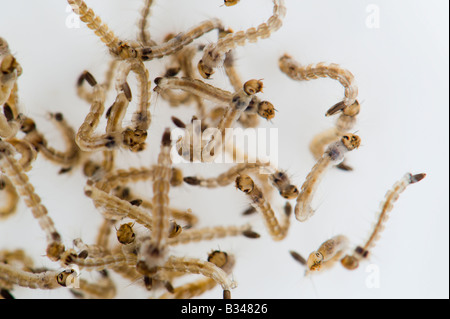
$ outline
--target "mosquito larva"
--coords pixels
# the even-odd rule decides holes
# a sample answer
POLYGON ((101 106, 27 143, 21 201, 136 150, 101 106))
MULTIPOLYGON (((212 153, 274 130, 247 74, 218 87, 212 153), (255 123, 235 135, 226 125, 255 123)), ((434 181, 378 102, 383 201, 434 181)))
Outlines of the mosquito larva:
POLYGON ((93 200, 94 204, 106 219, 120 220, 127 217, 133 219, 137 223, 142 225, 149 229, 152 227, 152 219, 145 210, 131 204, 127 201, 121 199, 116 196, 109 194, 89 183, 85 187, 85 195, 89 197, 93 200))
POLYGON ((377 221, 367 241, 362 245, 356 247, 352 255, 347 255, 341 260, 341 264, 346 268, 350 270, 356 269, 359 265, 360 261, 369 257, 370 250, 374 247, 376 242, 379 238, 381 232, 384 228, 384 224, 388 218, 388 214, 393 208, 394 203, 397 201, 401 193, 410 185, 420 181, 425 178, 426 174, 419 174, 413 175, 407 172, 402 179, 396 182, 392 188, 386 193, 384 201, 380 204, 381 210, 378 216, 377 221))
POLYGON ((80 298, 110 299, 114 298, 117 292, 115 285, 111 278, 107 275, 103 275, 104 271, 101 272, 102 275, 100 279, 95 282, 88 282, 87 280, 81 279, 79 281, 79 287, 70 291, 76 292, 76 296, 80 298))
POLYGON ((255 238, 259 238, 259 234, 253 232, 248 224, 243 226, 219 226, 206 228, 194 229, 190 229, 184 232, 178 236, 174 238, 168 239, 168 244, 172 246, 175 245, 185 244, 189 243, 222 238, 236 236, 244 236, 251 239, 255 238))
POLYGON ((81 270, 83 269, 87 271, 99 271, 104 270, 110 268, 118 267, 126 265, 134 266, 138 260, 134 259, 131 259, 123 254, 120 253, 111 255, 106 255, 101 257, 91 258, 80 258, 74 250, 67 250, 61 257, 61 263, 63 267, 71 265, 75 265, 81 270))
MULTIPOLYGON (((119 185, 123 185, 127 183, 143 180, 153 181, 155 176, 155 166, 149 167, 151 168, 146 167, 134 168, 136 167, 131 167, 127 169, 120 169, 113 172, 109 173, 95 183, 97 187, 106 192, 108 192, 119 185)), ((172 168, 170 184, 172 187, 176 187, 182 184, 183 180, 183 176, 181 170, 177 168, 172 168)))
POLYGON ((23 139, 12 138, 7 140, 8 143, 12 145, 21 156, 19 160, 19 163, 22 167, 25 172, 27 172, 32 169, 32 165, 31 164, 35 161, 37 156, 37 152, 33 145, 29 142, 23 139))
POLYGON ((263 163, 259 162, 253 163, 247 163, 237 164, 231 168, 227 171, 221 174, 216 177, 208 178, 204 178, 196 176, 190 176, 184 177, 184 182, 191 185, 205 187, 210 188, 223 187, 232 184, 235 180, 238 175, 246 173, 246 174, 258 171, 265 167, 268 167, 269 163, 263 163))
POLYGON ((28 178, 19 162, 14 157, 15 151, 13 147, 7 143, 0 140, 0 168, 9 178, 19 194, 23 197, 25 203, 31 210, 34 217, 38 222, 42 230, 46 233, 47 239, 47 256, 52 260, 58 260, 60 255, 64 250, 64 246, 61 241, 61 236, 57 231, 51 218, 48 214, 46 207, 42 204, 39 196, 35 193, 34 188, 30 183, 28 178))
POLYGON ((80 157, 80 150, 75 141, 75 132, 68 124, 61 113, 51 114, 50 115, 50 119, 61 133, 61 135, 66 145, 66 151, 59 151, 49 146, 45 137, 37 130, 35 122, 29 118, 24 118, 21 129, 26 135, 24 140, 29 142, 47 159, 54 162, 59 165, 63 166, 65 168, 71 167, 77 163, 80 157))
POLYGON ((264 220, 266 226, 271 236, 275 241, 279 241, 285 238, 288 232, 290 225, 290 221, 289 216, 285 214, 281 216, 281 223, 277 218, 269 202, 265 198, 263 193, 257 185, 253 181, 250 176, 246 175, 241 175, 236 178, 236 187, 243 192, 249 197, 252 204, 258 212, 260 212, 264 220))
POLYGON ((205 99, 218 103, 228 103, 232 97, 232 93, 218 88, 209 84, 205 83, 201 80, 189 78, 165 77, 157 77, 154 81, 157 86, 154 89, 154 91, 159 92, 162 90, 173 89, 180 89, 205 99))
POLYGON ((166 270, 181 272, 185 273, 200 274, 204 276, 212 279, 218 283, 222 288, 224 292, 224 299, 230 299, 231 295, 230 290, 236 288, 236 283, 228 278, 226 272, 211 262, 208 262, 197 259, 188 258, 170 257, 164 265, 159 268, 166 270))
POLYGON ((201 76, 206 79, 210 78, 213 73, 214 75, 214 69, 223 64, 227 52, 239 46, 244 45, 246 41, 251 42, 255 42, 259 39, 264 39, 270 37, 270 35, 281 27, 283 19, 286 13, 286 9, 284 4, 284 0, 273 0, 273 14, 266 22, 261 24, 256 28, 251 28, 245 31, 240 31, 235 33, 231 33, 224 37, 219 39, 217 43, 211 44, 205 47, 203 56, 198 65, 198 69, 201 76))
POLYGON ((33 273, 28 271, 24 271, 16 268, 8 264, 0 263, 0 279, 4 280, 18 286, 34 289, 54 289, 61 288, 61 283, 64 282, 57 279, 58 273, 54 271, 47 271, 39 273, 33 273))
POLYGON ((129 101, 131 98, 131 93, 126 80, 130 72, 135 73, 139 89, 139 95, 138 110, 134 113, 132 118, 133 128, 134 131, 141 131, 146 132, 150 126, 151 120, 151 115, 149 111, 150 90, 148 69, 147 70, 142 62, 138 60, 127 60, 120 63, 116 81, 116 89, 119 93, 122 89, 129 101))
POLYGON ((232 128, 242 113, 249 105, 252 99, 252 96, 262 91, 263 87, 262 81, 253 79, 245 82, 243 87, 232 96, 231 101, 229 101, 229 105, 219 123, 217 127, 219 134, 220 132, 221 140, 217 139, 215 134, 205 147, 204 151, 212 156, 217 156, 218 152, 217 153, 215 149, 220 145, 221 147, 226 141, 226 137, 225 130, 228 128, 232 128))
POLYGON ((151 39, 150 33, 148 31, 148 20, 150 15, 151 7, 153 3, 153 0, 145 0, 144 5, 141 11, 141 15, 139 20, 138 22, 138 26, 139 30, 137 39, 142 45, 147 46, 152 46, 157 44, 152 40, 151 39))
POLYGON ((147 267, 153 267, 154 260, 156 260, 156 264, 159 264, 159 260, 163 259, 164 261, 167 247, 167 241, 170 227, 169 218, 169 199, 170 183, 172 168, 172 163, 170 155, 171 141, 170 130, 166 129, 163 134, 160 151, 158 158, 157 166, 155 168, 155 176, 153 184, 153 194, 152 203, 153 207, 152 212, 152 234, 149 246, 145 256, 144 256, 147 267))
MULTIPOLYGON (((186 299, 195 297, 200 295, 212 289, 217 286, 217 282, 210 278, 202 278, 191 283, 188 283, 174 289, 173 292, 163 294, 159 299, 186 299)), ((226 273, 230 273, 233 267, 235 262, 234 257, 229 255, 225 252, 219 251, 218 250, 211 252, 208 256, 208 261, 214 264, 218 267, 223 269, 226 273)))
POLYGON ((343 103, 338 103, 327 111, 327 116, 332 115, 348 107, 357 102, 358 88, 356 85, 354 77, 352 73, 346 69, 342 68, 338 65, 334 63, 328 64, 322 63, 312 64, 305 66, 301 66, 288 55, 286 54, 279 59, 279 64, 280 70, 292 79, 300 81, 306 81, 326 77, 337 80, 345 87, 345 97, 343 103))
POLYGON ((304 222, 310 218, 314 214, 314 210, 311 208, 311 204, 313 197, 321 179, 332 163, 336 164, 342 161, 344 158, 345 153, 359 147, 361 141, 360 140, 359 136, 352 134, 347 134, 342 137, 340 141, 334 143, 329 146, 323 155, 314 166, 306 178, 301 188, 300 194, 297 198, 297 202, 295 208, 295 216, 300 222, 304 222))
POLYGON ((67 0, 70 5, 71 5, 73 12, 79 15, 81 21, 86 22, 87 27, 94 31, 95 33, 100 39, 109 49, 112 55, 121 59, 136 58, 138 55, 135 49, 126 43, 117 38, 113 32, 109 30, 108 26, 104 23, 102 23, 101 19, 97 16, 95 14, 92 9, 88 8, 83 0, 67 0))

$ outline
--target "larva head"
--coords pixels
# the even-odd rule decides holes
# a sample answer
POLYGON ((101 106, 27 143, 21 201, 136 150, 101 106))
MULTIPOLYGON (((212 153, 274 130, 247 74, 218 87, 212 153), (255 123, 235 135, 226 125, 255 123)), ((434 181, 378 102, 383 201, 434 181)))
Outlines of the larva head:
POLYGON ((359 114, 360 110, 360 105, 358 101, 356 100, 354 103, 349 106, 344 108, 343 111, 343 113, 347 116, 353 117, 359 114))
POLYGON ((245 82, 243 87, 244 91, 247 95, 253 95, 257 93, 262 92, 263 88, 263 83, 261 80, 257 80, 253 79, 246 82, 245 82))
POLYGON ((307 261, 307 266, 310 271, 319 271, 322 265, 323 259, 323 254, 317 251, 312 253, 311 253, 307 261))
POLYGON ((214 73, 214 69, 206 65, 203 61, 204 60, 200 60, 197 67, 200 74, 204 79, 209 79, 214 73))
POLYGON ((67 287, 68 284, 70 284, 70 278, 73 278, 73 273, 74 275, 75 271, 76 270, 70 269, 60 272, 56 277, 56 279, 59 285, 60 285, 63 287, 67 287))
POLYGON ((257 112, 258 114, 259 115, 267 120, 270 120, 274 118, 275 116, 275 109, 272 103, 271 103, 267 101, 263 101, 258 104, 257 112))
POLYGON ((237 188, 245 193, 250 193, 254 188, 254 183, 250 176, 246 175, 239 175, 236 179, 235 181, 236 185, 237 188))
POLYGON ((53 261, 58 261, 63 253, 65 252, 65 247, 62 243, 58 242, 53 242, 48 245, 46 250, 46 254, 49 259, 53 261))
POLYGON ((215 250, 208 255, 208 262, 210 262, 216 265, 217 267, 222 268, 228 261, 228 256, 226 252, 218 251, 220 250, 215 250))
POLYGON ((353 270, 359 267, 359 263, 358 259, 353 256, 349 255, 347 255, 343 258, 341 259, 341 263, 343 267, 349 270, 353 270))
POLYGON ((135 234, 132 227, 133 227, 133 223, 129 223, 125 224, 122 224, 119 228, 116 233, 117 238, 120 243, 125 245, 128 244, 133 243, 135 239, 135 234))
POLYGON ((294 185, 290 185, 284 189, 281 189, 280 191, 280 195, 284 198, 289 200, 292 199, 297 198, 299 194, 299 192, 298 188, 294 185))
POLYGON ((344 145, 349 151, 354 150, 354 149, 359 147, 361 142, 361 140, 359 136, 349 133, 343 136, 341 140, 344 145))
POLYGON ((127 43, 123 42, 119 42, 119 43, 118 47, 112 50, 110 50, 112 54, 117 56, 119 57, 123 60, 132 58, 136 58, 138 55, 136 49, 131 46, 127 43))
POLYGON ((34 121, 30 118, 27 117, 23 119, 21 127, 21 131, 26 134, 31 133, 31 132, 36 130, 36 125, 34 121))
POLYGON ((181 185, 183 182, 183 174, 181 170, 177 168, 172 168, 172 174, 170 182, 170 185, 174 187, 181 185))
POLYGON ((20 75, 21 71, 21 70, 20 66, 12 54, 7 54, 0 62, 0 70, 2 74, 10 74, 17 70, 17 75, 20 75))
POLYGON ((134 130, 128 128, 122 133, 123 137, 123 143, 133 152, 137 152, 141 151, 145 149, 145 143, 147 136, 147 131, 142 130, 138 129, 134 130))
POLYGON ((83 174, 87 177, 92 177, 101 170, 101 166, 94 162, 95 161, 88 160, 83 166, 83 174))
POLYGON ((232 268, 234 265, 234 260, 233 256, 228 255, 226 252, 215 250, 208 255, 208 257, 207 261, 212 263, 226 272, 230 272, 232 268))

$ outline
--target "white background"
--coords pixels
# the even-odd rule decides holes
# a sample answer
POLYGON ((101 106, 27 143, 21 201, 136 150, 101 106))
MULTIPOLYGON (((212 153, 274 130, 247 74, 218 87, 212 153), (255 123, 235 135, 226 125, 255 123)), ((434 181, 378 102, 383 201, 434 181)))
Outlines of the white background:
MULTIPOLYGON (((348 161, 355 169, 350 173, 331 169, 321 184, 313 204, 318 213, 306 223, 301 224, 294 219, 288 237, 280 243, 272 242, 258 216, 243 217, 239 214, 248 206, 245 196, 232 186, 217 190, 204 190, 185 185, 170 192, 173 207, 190 208, 200 217, 200 226, 252 223, 263 236, 257 240, 237 238, 174 248, 175 255, 204 258, 210 250, 219 248, 235 255, 237 260, 233 275, 239 286, 231 294, 237 298, 448 298, 449 269, 448 120, 448 1, 427 1, 304 1, 286 0, 287 12, 283 28, 270 38, 236 50, 237 66, 244 79, 263 78, 265 87, 263 97, 273 103, 278 111, 273 121, 261 126, 279 128, 279 166, 287 171, 299 187, 315 162, 307 147, 313 136, 334 124, 334 118, 324 118, 325 110, 343 97, 343 88, 335 81, 324 79, 302 83, 292 81, 278 70, 277 61, 282 54, 288 53, 301 63, 335 62, 350 70, 356 77, 362 107, 355 130, 362 139, 362 147, 348 155, 348 161), (352 273, 339 267, 310 278, 303 278, 303 268, 290 257, 288 250, 295 250, 306 256, 327 239, 337 234, 346 234, 354 245, 366 240, 385 192, 408 171, 428 173, 426 179, 408 188, 398 201, 370 260, 352 273), (379 272, 379 288, 368 288, 366 281, 374 275, 367 266, 374 264, 379 272), (366 23, 373 5, 379 9, 379 26, 371 29, 366 23)), ((90 107, 76 96, 75 82, 85 68, 101 80, 109 60, 108 52, 92 31, 82 24, 79 28, 67 28, 66 21, 71 14, 64 1, 0 1, 0 35, 6 39, 24 71, 19 80, 21 111, 35 119, 39 128, 58 146, 61 141, 51 138, 53 128, 46 121, 46 113, 61 111, 74 127, 79 127, 90 107)), ((57 176, 58 168, 40 158, 29 175, 68 247, 74 238, 82 237, 86 243, 94 242, 96 230, 102 218, 83 194, 84 181, 78 168, 71 175, 57 176)), ((257 25, 268 18, 272 11, 271 0, 244 0, 235 7, 223 7, 220 0, 161 1, 155 0, 149 31, 157 42, 168 33, 178 33, 208 18, 219 17, 235 31, 257 25)), ((0 223, 0 249, 21 247, 34 257, 36 266, 59 267, 45 259, 45 237, 22 202, 16 215, 0 223)), ((137 19, 143 1, 97 1, 87 2, 120 38, 135 39, 137 19)), ((136 155, 136 165, 148 165, 155 162, 162 129, 170 124, 170 115, 175 114, 186 121, 193 115, 193 106, 173 110, 153 93, 151 101, 152 125, 149 132, 149 152, 136 155)), ((13 292, 16 297, 66 298, 72 295, 63 289, 42 292, 16 288, 13 292)), ((118 298, 155 296, 140 289, 136 284, 118 280, 118 298)), ((186 172, 212 176, 226 168, 197 164, 191 167, 181 166, 186 172)), ((161 75, 166 59, 147 63, 152 78, 161 75)), ((217 85, 229 89, 224 72, 219 70, 212 81, 217 85)), ((221 298, 218 288, 202 297, 221 298)), ((141 184, 141 193, 151 192, 151 185, 141 184)), ((199 42, 214 41, 215 34, 210 34, 199 42)), ((90 274, 83 273, 84 278, 95 278, 90 274)))

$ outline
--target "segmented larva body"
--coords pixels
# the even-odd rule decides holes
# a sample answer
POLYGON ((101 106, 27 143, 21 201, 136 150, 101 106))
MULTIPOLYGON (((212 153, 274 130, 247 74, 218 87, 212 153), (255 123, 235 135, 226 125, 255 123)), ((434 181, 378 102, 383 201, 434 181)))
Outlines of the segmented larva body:
POLYGON ((359 147, 360 143, 360 139, 358 136, 351 134, 347 134, 342 137, 340 141, 334 143, 329 146, 323 155, 317 162, 307 176, 301 188, 300 193, 297 198, 297 202, 295 208, 295 216, 301 223, 307 220, 315 213, 311 206, 311 203, 320 181, 329 167, 333 163, 337 164, 343 161, 345 153, 359 147))
POLYGON ((184 231, 178 236, 174 238, 170 238, 167 243, 172 246, 177 245, 190 243, 195 242, 217 239, 228 237, 237 236, 241 236, 247 234, 255 234, 255 237, 259 235, 251 231, 251 228, 248 224, 243 226, 219 226, 206 228, 196 229, 191 229, 184 231))
POLYGON ((172 163, 170 155, 171 143, 170 130, 166 129, 164 132, 161 144, 161 148, 157 164, 154 170, 153 195, 152 202, 153 207, 152 212, 152 216, 153 222, 152 226, 151 247, 163 253, 166 247, 170 224, 169 219, 170 210, 169 209, 169 201, 170 181, 172 173, 172 163))
POLYGON ((305 81, 328 77, 335 80, 339 81, 345 90, 345 95, 344 102, 345 106, 349 106, 356 102, 358 91, 353 74, 349 70, 342 68, 337 64, 333 63, 327 64, 323 62, 315 64, 311 64, 304 66, 299 65, 294 59, 287 55, 283 55, 279 60, 279 64, 280 70, 294 80, 305 81))
MULTIPOLYGON (((160 299, 171 299, 192 298, 200 295, 212 289, 217 285, 216 281, 210 278, 203 278, 190 283, 188 283, 174 289, 170 293, 166 293, 161 296, 160 295, 160 299)), ((228 274, 230 274, 234 265, 235 261, 234 256, 229 256, 227 253, 217 250, 210 253, 208 257, 208 262, 210 262, 221 268, 223 270, 228 274)))
POLYGON ((286 237, 290 226, 290 221, 289 216, 285 214, 281 216, 282 220, 283 221, 279 222, 269 202, 266 200, 264 195, 260 188, 254 183, 250 176, 246 175, 241 175, 236 178, 236 187, 243 192, 250 198, 252 206, 256 208, 256 210, 262 214, 265 224, 272 238, 276 241, 280 241, 286 237))
POLYGON ((212 138, 205 147, 206 154, 210 154, 213 156, 217 156, 221 151, 217 152, 216 148, 223 149, 227 138, 226 129, 228 128, 232 128, 241 115, 252 101, 252 96, 262 91, 263 87, 262 81, 258 80, 250 80, 245 82, 243 88, 234 94, 229 102, 229 106, 226 109, 217 127, 218 133, 220 133, 220 140, 215 133, 212 138))
POLYGON ((190 258, 170 257, 164 265, 160 268, 164 270, 187 273, 196 274, 200 274, 204 276, 212 279, 220 285, 224 291, 224 296, 227 300, 230 294, 230 290, 235 288, 237 286, 236 282, 229 279, 225 271, 218 267, 214 264, 210 262, 190 258))
POLYGON ((247 41, 251 43, 256 42, 260 39, 264 39, 270 37, 271 34, 276 31, 282 26, 282 22, 286 13, 286 9, 284 4, 284 0, 273 0, 274 7, 272 16, 269 18, 267 22, 261 24, 256 28, 250 28, 245 31, 241 31, 234 33, 230 33, 224 37, 219 39, 217 43, 211 44, 205 47, 203 56, 198 65, 199 72, 203 78, 209 78, 214 72, 214 68, 222 65, 225 59, 225 54, 229 51, 236 48, 238 46, 243 46, 247 41))
POLYGON ((386 193, 384 200, 380 205, 380 211, 374 228, 372 233, 363 248, 366 251, 368 251, 375 246, 377 240, 379 240, 381 231, 384 231, 385 224, 389 217, 389 213, 392 211, 394 203, 397 201, 401 193, 406 190, 408 186, 421 180, 425 177, 425 174, 421 174, 413 175, 410 173, 408 173, 403 176, 403 178, 395 183, 391 190, 386 193))
POLYGON ((246 163, 238 164, 216 177, 209 178, 205 178, 194 176, 185 177, 184 180, 187 183, 191 185, 210 188, 223 187, 229 185, 234 182, 238 175, 246 173, 246 174, 258 171, 264 168, 269 166, 269 163, 255 162, 257 163, 246 163))
POLYGON ((12 145, 21 156, 19 160, 19 163, 22 167, 25 172, 27 172, 32 169, 32 164, 35 160, 37 157, 37 151, 33 145, 29 142, 23 139, 12 138, 6 140, 8 143, 12 145))
POLYGON ((156 58, 161 58, 175 53, 191 43, 196 39, 209 32, 215 29, 223 29, 222 22, 218 19, 213 19, 201 22, 198 26, 193 27, 186 32, 180 33, 172 38, 168 41, 159 45, 151 46, 149 47, 137 48, 138 53, 140 58, 144 61, 152 60, 156 58))
POLYGON ((360 260, 368 258, 371 249, 373 248, 380 237, 380 233, 384 230, 386 222, 389 216, 389 212, 393 209, 393 205, 398 199, 401 193, 410 185, 420 181, 425 178, 426 174, 420 174, 412 175, 411 173, 407 173, 398 181, 394 185, 386 194, 384 200, 380 205, 380 211, 377 218, 377 221, 367 241, 361 246, 357 246, 352 255, 346 255, 341 261, 342 265, 346 268, 350 270, 356 269, 359 265, 360 260))
POLYGON ((93 134, 98 125, 100 121, 101 116, 104 111, 105 93, 103 87, 95 82, 96 83, 89 83, 94 85, 93 92, 93 99, 90 110, 81 126, 80 127, 76 135, 76 142, 79 147, 84 151, 92 151, 104 149, 107 150, 114 145, 114 140, 106 139, 107 135, 97 136, 93 136, 93 134))
POLYGON ((36 194, 33 186, 29 182, 28 176, 27 176, 18 162, 14 157, 15 151, 13 147, 7 143, 0 140, 0 168, 9 178, 17 191, 23 199, 26 205, 31 209, 33 216, 38 222, 40 227, 46 234, 48 247, 47 248, 47 256, 53 260, 58 260, 60 254, 64 250, 64 246, 61 243, 61 236, 57 231, 51 218, 48 214, 46 207, 41 202, 40 197, 36 194))
POLYGON ((188 78, 166 77, 159 77, 155 79, 155 84, 157 85, 154 89, 154 91, 158 92, 169 89, 179 89, 190 93, 200 97, 217 103, 228 104, 231 99, 233 94, 230 92, 216 87, 197 79, 188 78))
POLYGON ((30 143, 47 159, 66 168, 75 165, 78 161, 80 157, 80 150, 75 141, 75 132, 71 126, 66 121, 61 113, 57 113, 53 114, 50 114, 50 119, 61 134, 62 137, 66 146, 66 151, 60 151, 48 145, 47 139, 37 130, 35 122, 32 119, 24 117, 21 130, 26 134, 24 140, 30 143))
POLYGON ((122 126, 122 122, 126 114, 127 108, 129 104, 129 100, 126 95, 123 91, 118 93, 112 106, 108 109, 107 114, 107 118, 108 118, 106 127, 104 131, 108 134, 119 132, 123 130, 122 126))
POLYGON ((99 271, 116 267, 127 266, 125 265, 133 266, 137 264, 137 258, 130 258, 130 256, 126 256, 123 254, 106 255, 102 257, 92 258, 84 258, 78 257, 74 250, 67 250, 61 257, 61 263, 63 267, 71 265, 75 265, 81 270, 83 269, 87 271, 99 271))
POLYGON ((151 7, 153 3, 153 0, 145 0, 144 5, 141 11, 141 16, 139 21, 138 22, 138 26, 139 30, 138 35, 138 40, 142 45, 147 46, 155 45, 154 41, 151 40, 151 37, 149 32, 148 31, 148 19, 150 15, 151 7))
POLYGON ((149 168, 145 167, 137 168, 132 167, 128 169, 118 169, 113 172, 106 175, 100 180, 96 183, 96 187, 106 192, 109 192, 116 187, 120 185, 124 185, 125 183, 136 182, 140 180, 146 180, 153 181, 154 177, 154 167, 149 168))
POLYGON ((161 299, 190 299, 201 295, 206 292, 211 290, 217 286, 217 282, 213 279, 209 278, 203 278, 190 283, 188 283, 179 287, 175 287, 173 292, 168 292, 164 294, 159 297, 161 299))
POLYGON ((116 196, 109 194, 88 183, 84 188, 86 196, 90 197, 93 201, 97 209, 103 214, 105 218, 115 220, 120 220, 127 217, 132 219, 136 222, 144 226, 149 229, 151 229, 152 222, 152 218, 147 212, 125 200, 120 199, 116 196))
POLYGON ((99 280, 93 283, 83 279, 79 279, 79 287, 74 290, 76 294, 84 298, 107 299, 111 299, 115 297, 117 293, 115 285, 111 278, 108 276, 103 276, 99 280))
POLYGON ((137 52, 127 44, 122 42, 119 38, 117 38, 113 32, 109 30, 108 26, 102 22, 100 18, 96 16, 92 9, 88 8, 86 4, 83 0, 68 0, 68 3, 71 5, 73 12, 79 15, 81 21, 85 22, 88 27, 95 32, 95 33, 101 40, 110 50, 111 54, 122 59, 135 58, 137 57, 137 52))
MULTIPOLYGON (((149 128, 151 121, 151 115, 149 111, 151 93, 150 92, 150 87, 148 70, 140 60, 132 59, 123 61, 119 66, 117 73, 116 84, 116 91, 119 92, 123 90, 128 76, 131 71, 136 75, 139 88, 139 95, 138 110, 133 114, 132 121, 134 130, 140 130, 145 131, 149 128)), ((124 91, 130 101, 131 99, 131 92, 124 91)))
POLYGON ((105 218, 99 228, 96 238, 95 242, 95 246, 99 247, 105 251, 109 251, 110 236, 114 223, 113 221, 106 219, 105 218))
POLYGON ((40 273, 34 273, 17 269, 11 265, 0 263, 0 279, 19 286, 34 289, 52 289, 61 288, 61 286, 57 281, 57 277, 58 273, 54 271, 47 271, 40 273))
MULTIPOLYGON (((73 240, 73 242, 74 246, 80 251, 88 257, 92 258, 101 257, 102 257, 108 254, 108 252, 105 248, 105 247, 93 244, 94 245, 88 245, 83 242, 81 238, 77 238, 73 240)), ((80 256, 80 254, 77 255, 80 256)))

